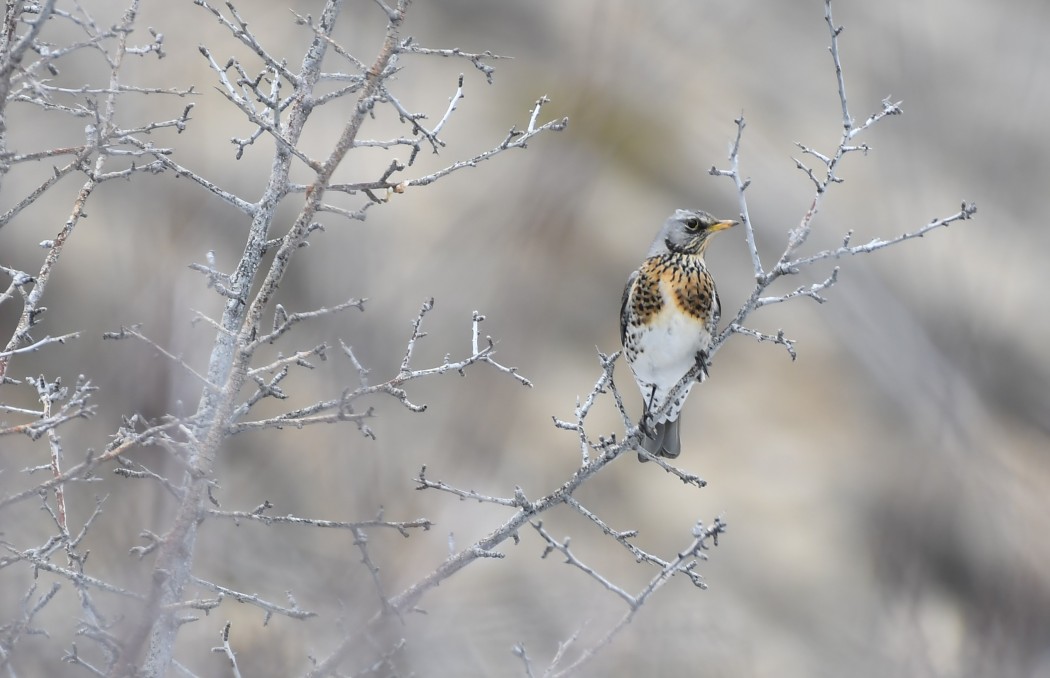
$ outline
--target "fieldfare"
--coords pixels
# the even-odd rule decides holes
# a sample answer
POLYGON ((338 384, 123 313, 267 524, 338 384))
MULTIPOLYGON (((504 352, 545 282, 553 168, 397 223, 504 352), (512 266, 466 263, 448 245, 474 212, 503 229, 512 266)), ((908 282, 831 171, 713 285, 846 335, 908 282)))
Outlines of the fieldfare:
MULTIPOLYGON (((681 453, 679 414, 693 384, 687 385, 668 408, 664 404, 676 384, 698 363, 701 367, 699 379, 703 381, 707 373, 707 354, 720 314, 720 304, 714 281, 705 264, 704 255, 712 234, 736 225, 737 221, 716 219, 706 212, 678 209, 663 225, 640 268, 630 275, 623 294, 620 319, 621 337, 626 359, 635 377, 644 400, 644 413, 640 425, 643 435, 641 447, 652 455, 675 458, 681 453)), ((639 461, 647 461, 648 457, 639 450, 639 461)))

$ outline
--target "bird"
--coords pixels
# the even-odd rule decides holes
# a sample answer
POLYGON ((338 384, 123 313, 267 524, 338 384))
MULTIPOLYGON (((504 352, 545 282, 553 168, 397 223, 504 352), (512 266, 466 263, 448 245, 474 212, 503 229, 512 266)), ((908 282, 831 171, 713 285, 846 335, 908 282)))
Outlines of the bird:
POLYGON ((705 211, 678 209, 665 222, 653 242, 642 265, 629 276, 622 298, 620 318, 621 340, 625 356, 643 397, 644 411, 640 424, 642 435, 638 457, 641 462, 649 461, 648 454, 677 459, 681 450, 679 419, 683 404, 695 382, 689 383, 669 407, 664 407, 672 389, 696 365, 700 365, 699 380, 703 381, 707 375, 708 352, 720 315, 720 301, 714 280, 707 268, 704 257, 712 235, 736 225, 738 221, 717 219, 705 211))

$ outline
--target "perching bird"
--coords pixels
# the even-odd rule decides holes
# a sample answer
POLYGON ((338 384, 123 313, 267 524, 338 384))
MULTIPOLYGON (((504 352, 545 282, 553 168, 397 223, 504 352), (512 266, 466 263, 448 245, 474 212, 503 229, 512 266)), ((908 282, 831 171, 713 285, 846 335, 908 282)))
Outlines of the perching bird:
MULTIPOLYGON (((678 209, 663 225, 640 268, 630 275, 623 294, 620 323, 624 353, 642 393, 645 409, 640 425, 644 436, 640 446, 653 455, 674 458, 680 454, 679 414, 693 384, 688 385, 670 407, 662 415, 654 416, 663 406, 673 388, 698 362, 701 366, 700 381, 706 377, 707 355, 720 314, 720 304, 714 281, 704 263, 704 255, 712 234, 736 225, 737 221, 716 219, 704 211, 678 209)), ((639 451, 639 461, 648 461, 646 455, 639 451)))

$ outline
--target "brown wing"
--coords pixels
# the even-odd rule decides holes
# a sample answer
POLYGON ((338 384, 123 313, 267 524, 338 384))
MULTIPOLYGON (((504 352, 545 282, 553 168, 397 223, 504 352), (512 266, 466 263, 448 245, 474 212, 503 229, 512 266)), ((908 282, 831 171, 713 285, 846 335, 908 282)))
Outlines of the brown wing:
POLYGON ((633 284, 639 275, 638 271, 634 271, 629 277, 623 292, 620 314, 620 331, 621 345, 625 342, 628 320, 627 313, 631 290, 633 284))

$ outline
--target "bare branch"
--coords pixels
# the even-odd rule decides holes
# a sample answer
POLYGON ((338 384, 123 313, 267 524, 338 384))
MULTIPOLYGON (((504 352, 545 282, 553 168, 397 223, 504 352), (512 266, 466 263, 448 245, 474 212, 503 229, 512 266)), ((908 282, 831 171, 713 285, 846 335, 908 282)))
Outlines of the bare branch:
POLYGON ((74 332, 56 337, 46 336, 43 338, 23 347, 0 352, 0 358, 7 358, 12 356, 34 352, 38 351, 44 347, 53 344, 65 344, 68 340, 80 338, 81 332, 74 332))
POLYGON ((826 303, 826 298, 819 293, 829 288, 837 282, 837 277, 839 269, 837 266, 832 272, 824 281, 806 286, 801 286, 786 294, 766 297, 761 297, 756 300, 755 305, 756 309, 765 306, 784 302, 799 297, 808 297, 819 303, 826 303))
POLYGON ((512 654, 520 659, 523 664, 523 668, 525 672, 526 678, 534 678, 534 675, 532 667, 532 663, 525 650, 524 644, 519 643, 512 647, 512 654))
POLYGON ((151 144, 129 137, 127 141, 144 151, 151 153, 156 160, 166 168, 172 170, 177 177, 187 178, 205 189, 226 203, 234 207, 246 215, 254 217, 257 207, 251 203, 238 197, 232 193, 221 188, 217 185, 171 159, 162 149, 158 149, 151 144))
POLYGON ((488 51, 481 53, 469 53, 458 48, 444 49, 425 48, 418 45, 408 38, 400 46, 400 50, 404 53, 408 53, 424 55, 437 55, 448 58, 463 58, 469 61, 480 71, 485 75, 489 84, 493 83, 494 68, 486 64, 485 60, 496 60, 510 58, 494 54, 488 51))
POLYGON ((278 72, 281 76, 296 86, 300 85, 299 76, 291 72, 283 61, 278 60, 269 54, 249 30, 247 24, 240 16, 232 3, 226 3, 233 17, 233 21, 226 17, 217 9, 213 7, 204 0, 194 0, 195 4, 204 8, 212 14, 222 25, 228 29, 233 36, 252 50, 258 57, 264 61, 269 68, 278 72))
POLYGON ((544 675, 554 678, 563 678, 572 675, 591 660, 617 636, 630 623, 637 612, 653 594, 665 585, 675 574, 680 572, 689 575, 695 585, 703 589, 704 584, 693 571, 695 559, 704 557, 703 551, 708 549, 708 539, 717 547, 717 536, 725 531, 726 525, 721 519, 717 519, 709 526, 705 527, 699 521, 694 529, 694 540, 661 570, 637 596, 629 597, 631 601, 629 609, 619 621, 598 641, 590 647, 585 649, 575 661, 563 668, 557 667, 563 657, 560 651, 544 675))
POLYGON ((212 651, 224 654, 230 662, 232 675, 236 678, 241 678, 241 674, 237 662, 235 655, 229 641, 231 623, 227 621, 220 635, 222 643, 221 647, 212 648, 212 651))
POLYGON ((76 151, 78 158, 61 168, 55 168, 50 176, 17 203, 0 216, 0 229, 17 216, 27 207, 37 202, 46 191, 56 184, 63 178, 81 167, 89 154, 88 150, 82 147, 76 151))
POLYGON ((955 222, 968 220, 977 213, 976 203, 964 201, 959 212, 946 217, 936 218, 914 231, 906 232, 888 240, 877 238, 863 245, 849 246, 847 237, 846 243, 836 249, 824 250, 813 255, 791 260, 783 265, 784 272, 790 273, 802 267, 819 261, 869 253, 915 238, 921 238, 931 231, 951 224, 955 222))
POLYGON ((426 478, 426 466, 424 465, 414 480, 417 484, 416 490, 434 489, 449 493, 464 499, 474 500, 480 503, 488 503, 511 507, 521 507, 523 502, 517 497, 512 499, 489 496, 470 490, 464 490, 450 486, 440 480, 436 481, 426 478))
MULTIPOLYGON (((404 537, 409 537, 411 529, 421 529, 427 532, 433 525, 432 521, 422 518, 410 521, 386 521, 379 519, 360 521, 337 521, 299 517, 291 515, 277 516, 266 515, 258 510, 250 512, 238 511, 226 511, 215 509, 209 509, 205 512, 208 517, 221 518, 232 520, 238 524, 242 521, 259 522, 266 525, 283 524, 331 529, 364 530, 374 528, 392 529, 397 531, 404 537)), ((267 508, 273 507, 267 502, 263 505, 267 508)))
POLYGON ((255 340, 254 345, 271 343, 294 327, 297 323, 307 320, 319 318, 353 308, 363 312, 366 299, 351 299, 331 307, 323 307, 312 311, 298 312, 284 315, 280 323, 275 316, 274 328, 271 333, 260 336, 255 340))
POLYGON ((842 119, 845 132, 848 135, 853 126, 853 121, 849 113, 845 84, 845 80, 841 63, 838 45, 838 37, 843 30, 843 26, 836 26, 833 21, 831 9, 831 0, 825 0, 825 21, 831 35, 831 44, 829 48, 834 64, 840 102, 842 110, 842 119))
POLYGON ((271 615, 277 614, 295 619, 305 619, 316 616, 318 613, 300 609, 293 599, 290 599, 291 607, 285 607, 265 600, 257 595, 243 593, 202 579, 191 575, 190 579, 193 584, 199 587, 219 594, 224 597, 228 597, 238 602, 252 605, 258 607, 266 612, 265 620, 268 621, 271 615))
POLYGON ((576 557, 569 547, 569 538, 565 538, 564 542, 560 542, 553 538, 543 526, 542 521, 529 522, 548 545, 540 558, 545 558, 553 551, 558 551, 564 555, 566 563, 582 571, 607 589, 621 598, 633 609, 638 602, 632 596, 576 557))
POLYGON ((734 323, 727 328, 732 332, 749 336, 760 342, 770 342, 784 346, 787 351, 793 360, 797 359, 797 355, 794 348, 795 340, 788 339, 782 329, 778 331, 776 335, 765 334, 752 329, 734 323))
MULTIPOLYGON (((375 564, 368 550, 368 538, 364 530, 358 527, 351 528, 354 535, 354 539, 353 543, 358 549, 361 555, 361 562, 369 572, 380 603, 383 610, 391 610, 389 598, 386 592, 379 575, 379 568, 375 564)), ((397 610, 393 610, 394 614, 399 614, 397 610)))
POLYGON ((400 182, 389 186, 394 193, 402 193, 408 188, 413 187, 426 186, 443 177, 468 167, 474 167, 506 150, 514 148, 526 148, 529 141, 536 136, 547 131, 563 131, 567 126, 568 122, 567 118, 549 121, 538 127, 534 127, 534 121, 546 98, 538 100, 530 115, 530 122, 528 131, 522 132, 512 127, 505 139, 498 145, 467 160, 455 162, 447 167, 425 176, 400 182))
POLYGON ((460 74, 457 88, 454 94, 450 99, 449 105, 445 113, 433 129, 433 135, 436 137, 450 118, 452 114, 456 109, 458 102, 463 98, 463 89, 464 79, 462 74, 460 74))
POLYGON ((729 160, 730 164, 730 170, 721 170, 714 167, 710 167, 709 174, 716 176, 727 176, 733 180, 737 190, 740 220, 745 230, 745 235, 752 261, 755 279, 762 280, 765 275, 762 263, 758 251, 753 227, 744 195, 750 183, 750 179, 745 179, 741 176, 739 166, 739 156, 743 130, 747 126, 743 114, 734 120, 737 129, 735 139, 730 146, 729 160))
POLYGON ((120 596, 140 600, 145 599, 142 595, 77 571, 59 566, 40 556, 33 550, 19 552, 8 544, 0 542, 0 546, 13 555, 6 558, 0 558, 0 569, 16 561, 24 561, 30 563, 37 569, 53 573, 67 579, 77 586, 89 586, 105 592, 116 594, 120 596))
POLYGON ((175 363, 183 370, 193 376, 209 390, 218 391, 219 387, 209 382, 206 377, 195 370, 190 366, 179 356, 172 354, 151 339, 142 334, 136 326, 128 327, 122 326, 118 332, 107 332, 102 335, 103 339, 120 340, 131 337, 139 340, 151 347, 166 358, 175 363))
POLYGON ((864 245, 849 246, 851 231, 846 234, 840 247, 804 256, 795 255, 811 234, 813 222, 831 185, 843 181, 836 173, 842 158, 854 151, 868 152, 870 146, 851 143, 855 136, 886 116, 901 114, 900 105, 887 99, 882 102, 882 110, 872 115, 862 125, 855 125, 849 111, 838 40, 843 28, 834 24, 831 12, 831 0, 825 0, 825 19, 831 38, 830 52, 834 66, 843 120, 843 131, 834 153, 825 154, 796 141, 803 153, 819 160, 824 169, 824 176, 818 176, 814 170, 796 159, 796 167, 804 171, 815 188, 809 208, 800 220, 799 226, 790 232, 786 246, 774 267, 768 273, 763 270, 747 211, 745 192, 749 183, 742 180, 738 170, 738 153, 744 126, 742 117, 736 120, 737 133, 730 152, 730 170, 722 170, 712 167, 710 174, 730 177, 735 184, 755 273, 756 285, 749 297, 738 310, 735 316, 715 338, 709 351, 711 357, 732 333, 746 334, 760 341, 769 341, 784 346, 795 359, 794 342, 785 338, 782 330, 772 336, 745 327, 744 322, 753 310, 805 296, 823 304, 825 298, 821 293, 838 282, 838 268, 821 282, 799 287, 784 294, 763 296, 768 287, 784 275, 798 274, 805 267, 821 261, 871 252, 912 238, 921 237, 930 231, 970 217, 976 212, 976 205, 964 201, 960 212, 948 217, 933 220, 917 230, 886 240, 877 238, 864 245))

